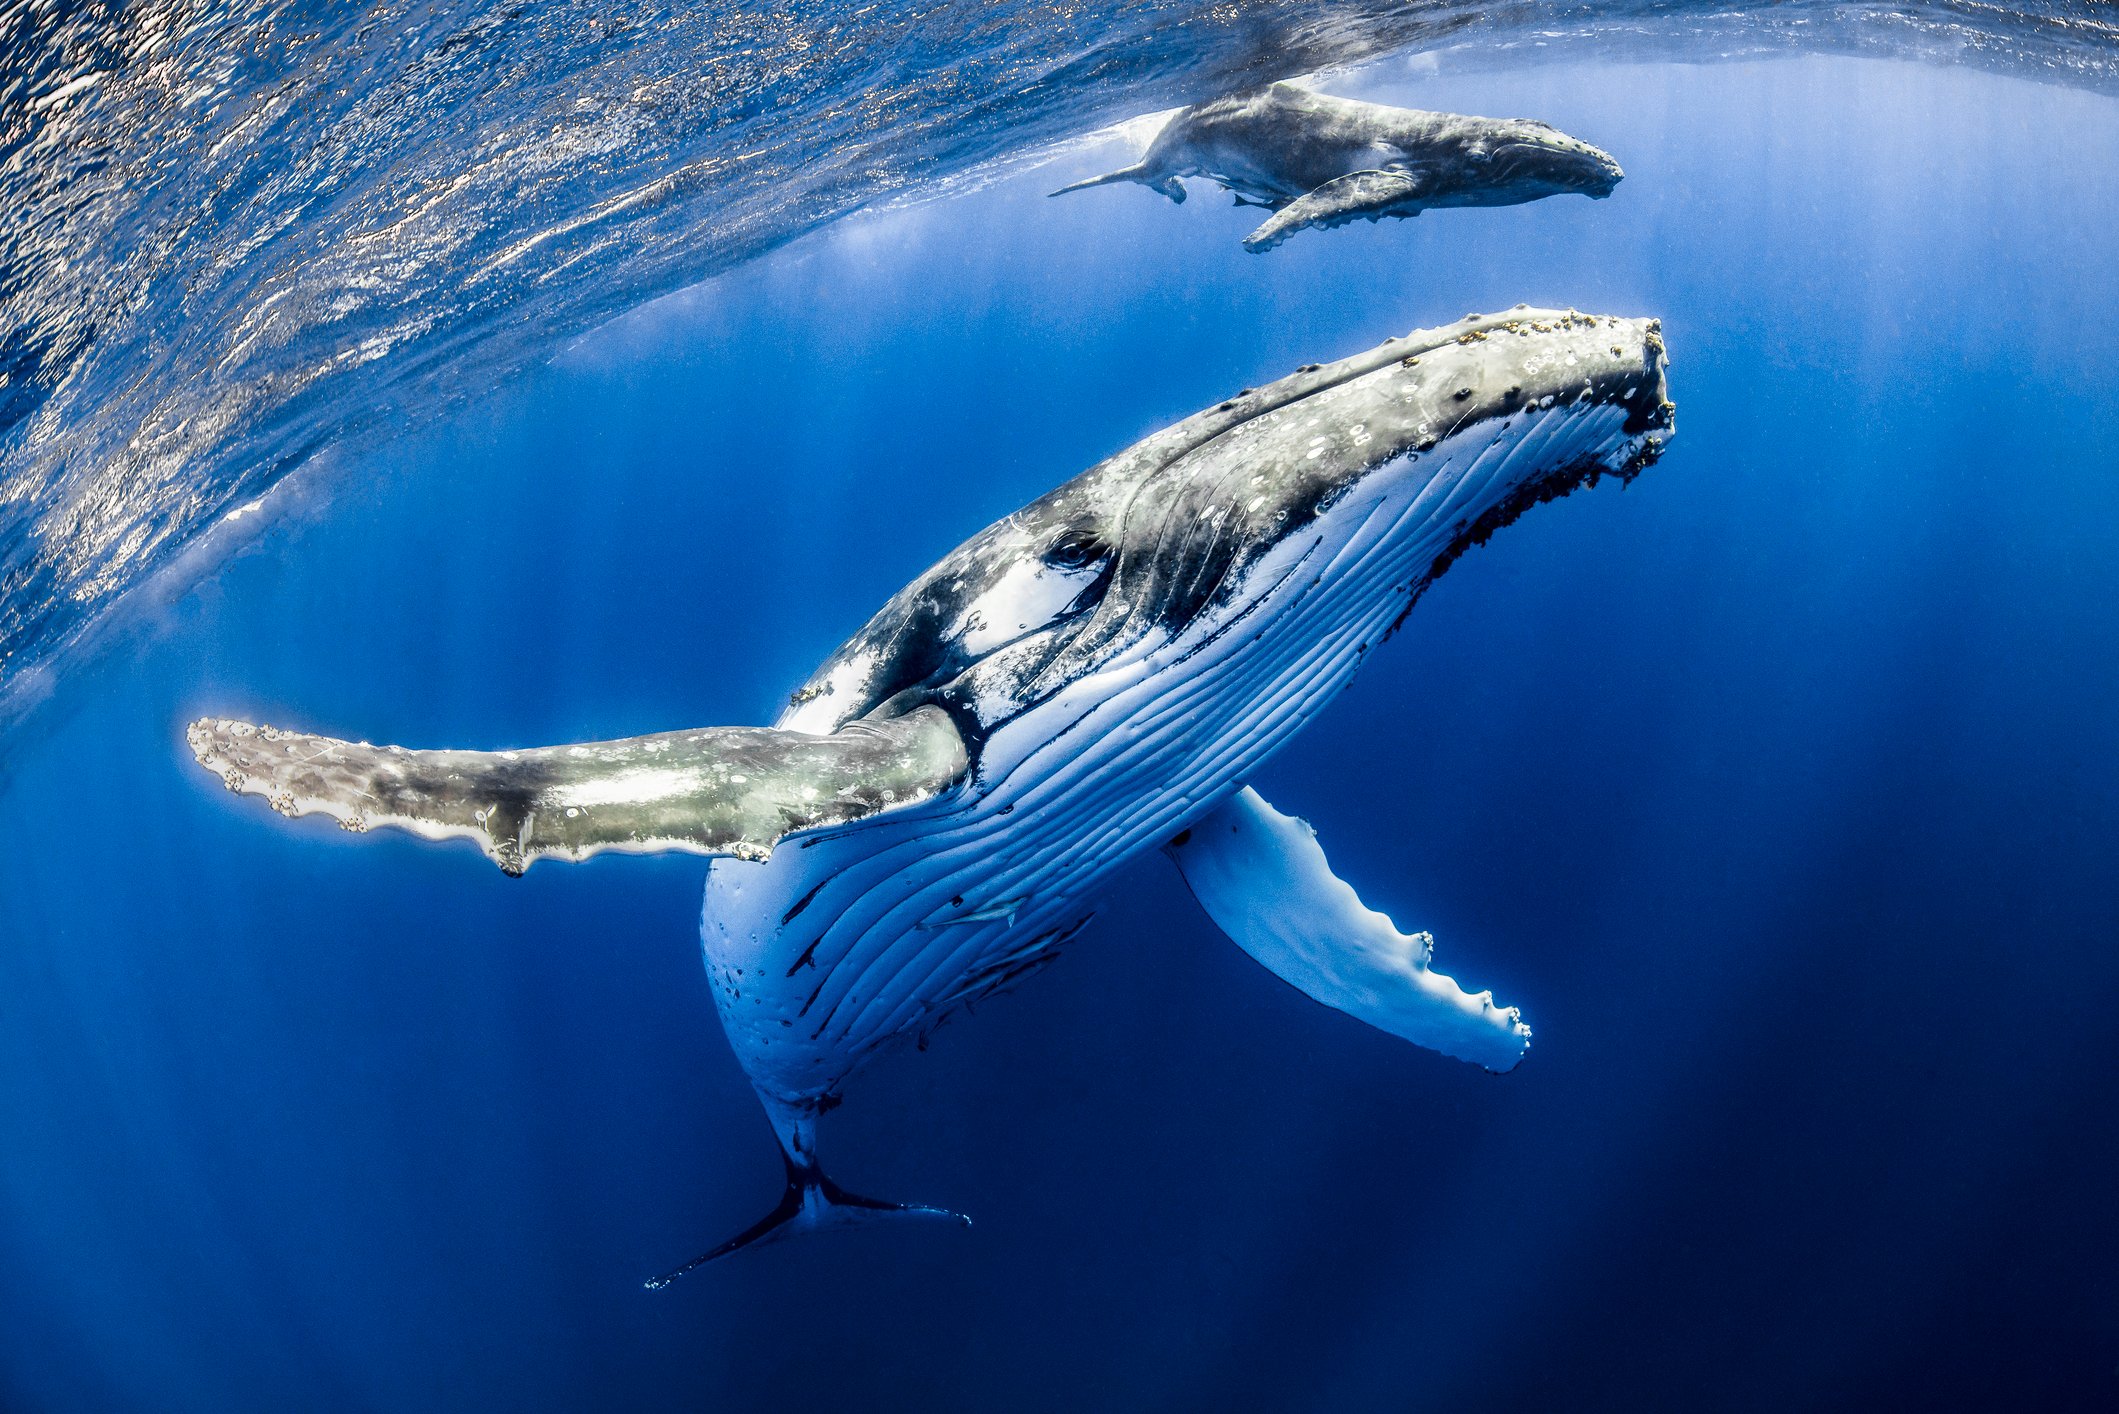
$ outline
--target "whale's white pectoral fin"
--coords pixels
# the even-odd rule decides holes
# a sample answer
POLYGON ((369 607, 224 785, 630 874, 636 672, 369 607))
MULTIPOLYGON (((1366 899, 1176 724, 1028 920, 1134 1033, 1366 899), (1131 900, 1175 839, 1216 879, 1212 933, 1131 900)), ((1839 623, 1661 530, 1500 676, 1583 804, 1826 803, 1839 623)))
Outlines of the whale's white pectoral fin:
POLYGON ((933 796, 963 776, 968 764, 964 741, 946 712, 927 706, 893 719, 854 721, 830 736, 759 728, 707 728, 595 743, 506 751, 416 750, 343 741, 220 719, 201 719, 186 730, 196 760, 236 792, 261 796, 284 815, 325 814, 353 832, 389 825, 432 839, 471 838, 508 874, 518 875, 539 856, 578 860, 600 852, 684 852, 764 859, 779 840, 801 829, 845 823, 933 796))
POLYGON ((1267 251, 1306 227, 1332 228, 1357 219, 1417 214, 1417 210, 1392 210, 1418 196, 1424 185, 1417 174, 1405 171, 1363 170, 1327 182, 1285 206, 1243 240, 1245 248, 1255 253, 1267 251))
POLYGON ((1194 894, 1219 926, 1256 961, 1313 998, 1414 1043, 1498 1072, 1514 1068, 1528 1049, 1531 1033, 1515 1008, 1497 1006, 1490 993, 1466 993, 1451 978, 1430 970, 1432 939, 1428 934, 1403 935, 1386 915, 1364 907, 1352 888, 1335 876, 1307 823, 1279 813, 1247 786, 1166 846, 1194 894))

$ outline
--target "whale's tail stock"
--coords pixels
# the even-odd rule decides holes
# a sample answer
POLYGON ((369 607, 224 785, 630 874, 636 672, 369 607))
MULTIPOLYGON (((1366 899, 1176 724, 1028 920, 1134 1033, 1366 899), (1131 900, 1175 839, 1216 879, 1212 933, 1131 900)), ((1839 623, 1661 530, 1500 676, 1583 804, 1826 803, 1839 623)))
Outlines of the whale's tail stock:
POLYGON ((1182 185, 1173 175, 1157 178, 1150 175, 1147 165, 1143 162, 1067 185, 1048 194, 1053 197, 1103 185, 1126 182, 1138 183, 1158 192, 1177 203, 1184 203, 1186 193, 1182 185))
POLYGON ((815 1159, 813 1114, 784 1117, 774 1113, 775 1127, 780 1137, 787 1182, 778 1204, 763 1218, 721 1244, 678 1267, 643 1283, 648 1290, 661 1290, 692 1271, 745 1248, 762 1245, 797 1233, 894 1219, 944 1223, 968 1227, 972 1221, 963 1214, 933 1206, 886 1202, 847 1192, 825 1175, 815 1159))

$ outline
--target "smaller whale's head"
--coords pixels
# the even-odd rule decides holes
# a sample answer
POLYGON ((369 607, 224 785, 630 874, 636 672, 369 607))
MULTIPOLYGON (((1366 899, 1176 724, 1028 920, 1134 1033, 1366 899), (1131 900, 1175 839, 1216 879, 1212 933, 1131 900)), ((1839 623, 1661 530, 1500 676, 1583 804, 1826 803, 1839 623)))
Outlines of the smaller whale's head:
POLYGON ((1507 188, 1522 201, 1550 195, 1576 193, 1599 199, 1609 196, 1625 175, 1618 162, 1602 150, 1541 122, 1533 120, 1502 120, 1484 145, 1488 174, 1495 186, 1507 188))

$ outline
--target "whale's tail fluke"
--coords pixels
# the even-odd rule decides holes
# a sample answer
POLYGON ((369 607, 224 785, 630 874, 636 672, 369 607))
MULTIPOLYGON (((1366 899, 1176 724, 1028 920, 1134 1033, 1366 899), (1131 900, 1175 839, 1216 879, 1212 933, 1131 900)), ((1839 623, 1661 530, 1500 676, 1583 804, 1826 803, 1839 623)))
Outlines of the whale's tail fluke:
POLYGON ((1065 186, 1048 194, 1053 197, 1103 185, 1125 182, 1134 182, 1152 188, 1180 205, 1185 199, 1185 189, 1175 177, 1152 178, 1145 163, 1136 164, 1065 186))
POLYGON ((805 1111, 797 1112, 766 1102, 781 1144, 787 1184, 777 1205, 760 1220, 720 1245, 644 1284, 647 1290, 661 1290, 690 1272, 745 1248, 763 1245, 797 1233, 891 1219, 936 1222, 968 1227, 971 1219, 951 1210, 926 1205, 891 1203, 848 1192, 825 1175, 815 1159, 815 1114, 805 1111))

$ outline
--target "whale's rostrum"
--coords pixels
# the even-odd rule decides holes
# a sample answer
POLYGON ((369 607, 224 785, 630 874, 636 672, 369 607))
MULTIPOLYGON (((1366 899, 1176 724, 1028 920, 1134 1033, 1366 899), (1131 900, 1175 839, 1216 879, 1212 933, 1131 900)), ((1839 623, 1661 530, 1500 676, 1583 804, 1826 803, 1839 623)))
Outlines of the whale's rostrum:
POLYGON ((1324 707, 1436 577, 1524 509, 1610 475, 1628 479, 1659 455, 1673 429, 1658 322, 1523 307, 1409 335, 1240 393, 1141 441, 977 535, 896 594, 798 690, 774 728, 708 728, 612 743, 508 752, 402 751, 208 719, 190 727, 193 753, 235 790, 266 796, 280 811, 473 839, 512 873, 540 858, 673 848, 711 854, 700 923, 704 957, 725 1031, 779 1136, 789 1176, 781 1205, 761 1223, 683 1268, 791 1231, 881 1214, 956 1220, 947 1211, 864 1200, 834 1186, 816 1164, 815 1125, 865 1059, 1049 964, 1088 921, 1105 877, 1144 850, 1165 847, 1213 918, 1260 961, 1315 998, 1411 1040, 1501 1071, 1520 1060, 1530 1036, 1517 1013, 1428 970, 1431 942, 1360 906, 1305 830, 1243 787, 1252 770, 1324 707))

